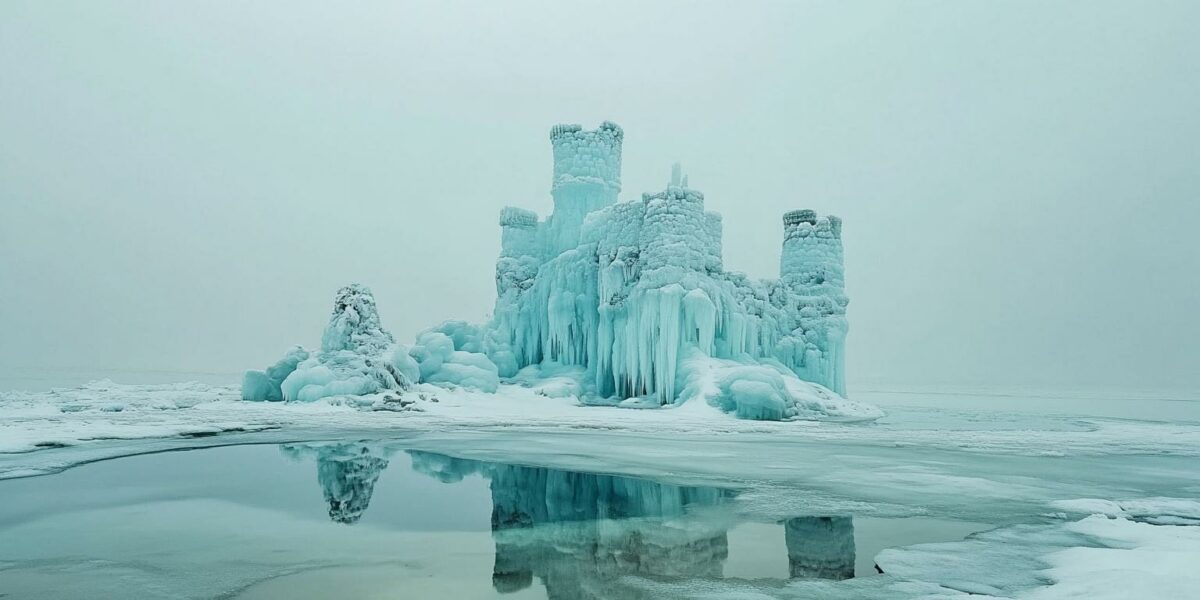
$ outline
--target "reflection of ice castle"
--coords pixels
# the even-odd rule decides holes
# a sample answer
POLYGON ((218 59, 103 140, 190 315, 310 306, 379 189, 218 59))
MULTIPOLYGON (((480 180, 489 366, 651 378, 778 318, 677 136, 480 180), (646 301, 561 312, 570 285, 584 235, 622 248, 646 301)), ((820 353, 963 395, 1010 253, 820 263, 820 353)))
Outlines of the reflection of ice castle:
MULTIPOLYGON (((734 495, 727 490, 664 484, 642 479, 523 466, 479 462, 419 451, 409 451, 414 469, 445 482, 455 482, 467 475, 479 474, 490 480, 492 503, 491 523, 496 553, 492 578, 495 589, 503 594, 520 591, 541 580, 548 598, 652 600, 660 595, 623 578, 629 576, 666 580, 722 578, 729 552, 727 530, 737 522, 727 501, 734 495)), ((852 517, 801 516, 783 521, 783 531, 791 578, 845 579, 854 576, 855 550, 852 517)))
POLYGON ((844 394, 844 342, 847 329, 840 219, 803 209, 785 214, 780 280, 754 281, 723 269, 721 247, 722 223, 719 214, 704 211, 704 195, 690 188, 677 166, 666 190, 642 196, 640 201, 618 203, 623 132, 615 123, 605 122, 590 132, 577 125, 557 125, 549 133, 553 149, 553 214, 541 222, 532 211, 509 207, 501 211, 502 246, 497 266, 496 329, 502 343, 512 350, 505 361, 492 354, 503 377, 524 366, 549 361, 588 367, 600 397, 655 395, 664 404, 679 396, 676 374, 679 361, 692 345, 708 356, 727 358, 776 359, 801 377, 844 394))

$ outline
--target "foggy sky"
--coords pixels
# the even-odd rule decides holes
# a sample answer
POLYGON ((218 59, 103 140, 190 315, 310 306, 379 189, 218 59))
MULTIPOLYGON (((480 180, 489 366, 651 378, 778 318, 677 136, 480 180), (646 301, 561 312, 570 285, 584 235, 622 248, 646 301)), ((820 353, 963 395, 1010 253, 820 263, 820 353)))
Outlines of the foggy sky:
POLYGON ((672 161, 680 161, 709 208, 723 214, 725 267, 759 277, 777 276, 783 212, 801 207, 843 216, 849 310, 848 369, 850 387, 867 382, 919 382, 1168 385, 1200 383, 1200 205, 1200 2, 834 2, 354 3, 341 6, 284 2, 48 2, 7 0, 0 4, 0 371, 34 367, 232 372, 267 366, 292 344, 317 345, 337 287, 357 280, 374 288, 385 326, 408 343, 419 330, 448 318, 485 319, 493 304, 498 210, 508 204, 550 213, 551 125, 613 120, 626 129, 622 200, 664 187, 672 161))

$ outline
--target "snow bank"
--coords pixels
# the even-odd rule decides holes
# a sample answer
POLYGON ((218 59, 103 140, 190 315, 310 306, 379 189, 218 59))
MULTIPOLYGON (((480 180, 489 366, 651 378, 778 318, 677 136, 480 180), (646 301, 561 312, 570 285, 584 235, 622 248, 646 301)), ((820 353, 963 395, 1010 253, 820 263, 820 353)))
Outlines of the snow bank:
POLYGON ((1125 600, 1131 598, 1191 598, 1200 587, 1200 578, 1193 567, 1200 550, 1200 527, 1152 524, 1172 521, 1181 512, 1193 516, 1200 504, 1191 500, 1149 498, 1116 502, 1094 499, 1053 502, 1053 507, 1075 509, 1101 508, 1116 515, 1095 514, 1078 521, 1047 525, 1019 525, 973 535, 962 542, 920 545, 883 551, 876 560, 885 573, 903 578, 937 582, 943 587, 968 593, 1042 600, 1076 598, 1125 600), (1127 517, 1132 512, 1148 522, 1139 522, 1127 517))
POLYGON ((1157 497, 1153 498, 1122 500, 1118 501, 1095 499, 1084 499, 1064 500, 1053 502, 1051 506, 1070 513, 1097 514, 1118 518, 1161 524, 1200 525, 1200 501, 1193 499, 1167 498, 1157 497))

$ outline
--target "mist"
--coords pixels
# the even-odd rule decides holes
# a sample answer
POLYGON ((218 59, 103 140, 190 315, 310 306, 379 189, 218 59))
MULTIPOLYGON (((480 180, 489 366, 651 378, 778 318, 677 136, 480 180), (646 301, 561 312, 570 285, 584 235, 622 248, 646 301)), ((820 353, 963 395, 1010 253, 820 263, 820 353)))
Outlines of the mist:
POLYGON ((758 277, 777 277, 784 211, 807 207, 844 218, 849 328, 847 370, 851 388, 876 382, 1162 386, 1200 385, 1200 240, 1200 154, 1200 4, 1193 2, 831 2, 359 3, 336 9, 316 3, 9 2, 0 3, 0 372, 38 368, 229 372, 265 367, 292 344, 316 345, 337 287, 357 281, 374 289, 384 324, 402 341, 447 318, 485 320, 492 308, 500 207, 515 205, 550 214, 551 125, 615 121, 625 129, 622 200, 663 189, 677 160, 723 221, 725 266, 758 277))

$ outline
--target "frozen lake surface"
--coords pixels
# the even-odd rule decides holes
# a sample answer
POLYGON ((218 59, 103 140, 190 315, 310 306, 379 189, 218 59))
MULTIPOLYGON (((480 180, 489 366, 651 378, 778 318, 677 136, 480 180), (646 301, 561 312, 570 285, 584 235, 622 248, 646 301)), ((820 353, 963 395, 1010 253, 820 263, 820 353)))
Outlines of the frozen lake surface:
POLYGON ((545 398, 516 387, 488 396, 421 388, 429 399, 421 412, 393 412, 333 402, 300 405, 239 402, 234 388, 201 384, 134 386, 106 383, 53 392, 0 392, 0 593, 4 598, 321 598, 339 592, 348 597, 755 598, 1117 598, 1198 597, 1194 564, 1200 557, 1200 403, 1187 391, 954 389, 861 391, 854 398, 883 407, 888 416, 871 423, 743 421, 690 409, 642 411, 573 405, 570 400, 545 398))
POLYGON ((932 517, 887 518, 799 514, 780 520, 738 503, 738 489, 672 485, 644 479, 464 460, 418 451, 404 451, 389 442, 236 446, 151 454, 93 463, 55 475, 0 482, 0 495, 9 500, 0 509, 0 564, 5 564, 0 593, 15 598, 221 598, 433 597, 488 598, 504 593, 520 598, 648 597, 649 591, 624 577, 679 583, 735 578, 778 587, 791 578, 843 579, 877 575, 872 557, 886 547, 958 539, 990 525, 932 517))

